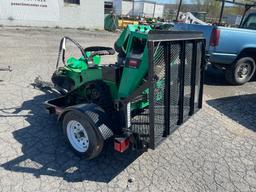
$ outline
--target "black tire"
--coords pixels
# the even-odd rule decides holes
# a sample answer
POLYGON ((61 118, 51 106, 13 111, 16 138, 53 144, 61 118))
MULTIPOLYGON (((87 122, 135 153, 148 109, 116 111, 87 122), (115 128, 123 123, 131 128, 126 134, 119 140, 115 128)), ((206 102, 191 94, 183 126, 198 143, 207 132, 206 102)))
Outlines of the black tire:
POLYGON ((79 111, 74 110, 66 113, 64 117, 63 122, 62 124, 65 137, 69 144, 69 145, 74 153, 79 156, 85 159, 92 159, 98 156, 101 152, 104 144, 104 140, 102 136, 99 132, 97 126, 90 117, 90 116, 85 113, 83 113, 79 111), (83 127, 87 133, 89 146, 86 151, 82 152, 77 150, 72 143, 69 138, 68 133, 68 125, 71 121, 75 121, 80 123, 83 127))
POLYGON ((253 58, 249 57, 241 57, 241 58, 237 60, 235 64, 231 67, 226 69, 225 73, 225 77, 228 83, 232 84, 233 85, 242 85, 250 81, 253 76, 255 72, 256 64, 255 66, 255 61, 253 58))

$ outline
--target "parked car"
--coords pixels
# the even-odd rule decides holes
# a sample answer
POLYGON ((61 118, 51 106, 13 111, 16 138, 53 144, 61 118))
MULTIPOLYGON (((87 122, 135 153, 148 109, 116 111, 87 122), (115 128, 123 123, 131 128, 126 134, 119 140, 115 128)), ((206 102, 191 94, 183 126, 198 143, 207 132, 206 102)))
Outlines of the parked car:
POLYGON ((241 85, 249 81, 253 76, 255 72, 256 66, 256 13, 250 13, 244 20, 242 24, 239 28, 233 28, 223 27, 211 25, 200 25, 194 24, 176 23, 174 27, 175 30, 181 30, 198 31, 203 32, 206 39, 206 44, 207 58, 211 64, 219 69, 224 70, 226 79, 230 84, 237 85, 241 85))

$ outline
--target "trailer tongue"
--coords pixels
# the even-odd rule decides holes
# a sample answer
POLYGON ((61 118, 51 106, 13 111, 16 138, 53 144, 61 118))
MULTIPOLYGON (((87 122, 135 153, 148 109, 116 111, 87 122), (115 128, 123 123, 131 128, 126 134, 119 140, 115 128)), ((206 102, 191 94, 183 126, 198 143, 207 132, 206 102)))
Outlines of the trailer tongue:
MULTIPOLYGON (((205 56, 204 40, 201 33, 193 32, 162 31, 152 30, 149 26, 129 25, 123 32, 115 44, 115 49, 118 53, 118 60, 116 64, 100 65, 100 55, 114 54, 111 48, 88 48, 84 49, 75 41, 71 40, 81 52, 82 58, 69 57, 66 62, 63 58, 64 67, 58 67, 53 76, 53 83, 64 95, 58 98, 45 102, 45 106, 49 113, 57 114, 68 142, 75 153, 87 159, 95 158, 102 150, 105 140, 114 138, 114 148, 120 152, 124 152, 127 148, 132 147, 139 149, 153 149, 184 122, 202 107, 203 83, 205 56)), ((67 47, 63 45, 71 38, 64 38, 61 44, 60 53, 64 59, 67 47)))

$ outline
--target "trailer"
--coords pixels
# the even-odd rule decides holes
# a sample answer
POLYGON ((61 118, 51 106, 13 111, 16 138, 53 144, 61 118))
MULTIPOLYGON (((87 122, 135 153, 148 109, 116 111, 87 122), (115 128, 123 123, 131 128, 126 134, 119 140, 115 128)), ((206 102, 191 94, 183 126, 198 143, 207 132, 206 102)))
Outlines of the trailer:
MULTIPOLYGON (((123 152, 130 147, 140 150, 154 149, 181 125, 202 108, 204 71, 205 67, 205 41, 202 33, 195 32, 151 30, 149 26, 129 25, 123 32, 115 43, 115 49, 118 53, 118 60, 116 64, 106 65, 98 64, 95 57, 93 65, 91 62, 93 57, 108 54, 113 54, 113 50, 108 48, 89 48, 83 49, 80 45, 78 46, 84 56, 79 59, 71 59, 69 64, 64 58, 65 67, 58 67, 52 79, 57 88, 65 88, 66 93, 62 96, 45 102, 45 108, 51 114, 56 114, 72 151, 86 159, 91 159, 100 154, 106 140, 110 139, 114 140, 114 147, 116 151, 123 152), (85 63, 89 68, 74 68, 74 62, 78 66, 83 67, 85 63)), ((64 38, 60 47, 65 47, 63 42, 67 42, 69 38, 64 38)), ((65 55, 66 48, 61 52, 65 55)))

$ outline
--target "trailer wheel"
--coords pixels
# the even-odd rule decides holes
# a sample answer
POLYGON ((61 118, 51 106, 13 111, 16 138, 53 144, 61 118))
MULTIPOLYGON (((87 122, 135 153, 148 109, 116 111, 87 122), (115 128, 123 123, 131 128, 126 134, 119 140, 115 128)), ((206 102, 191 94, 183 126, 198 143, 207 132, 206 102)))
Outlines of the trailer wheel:
POLYGON ((239 59, 238 60, 231 68, 227 68, 225 72, 225 77, 227 81, 228 82, 233 85, 240 85, 244 84, 249 81, 253 76, 256 68, 254 59, 250 57, 243 57, 239 59))
POLYGON ((96 131, 98 128, 96 125, 90 118, 87 114, 77 111, 73 110, 75 111, 70 111, 65 114, 63 121, 63 128, 64 134, 72 150, 79 156, 86 159, 92 159, 99 155, 102 150, 104 142, 104 140, 100 133, 96 131))

